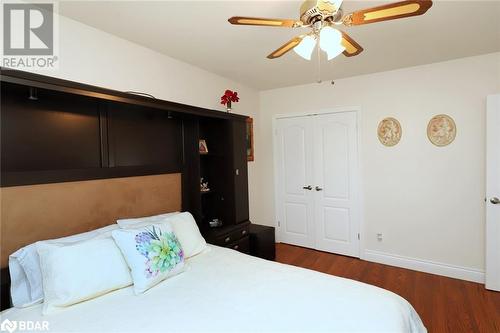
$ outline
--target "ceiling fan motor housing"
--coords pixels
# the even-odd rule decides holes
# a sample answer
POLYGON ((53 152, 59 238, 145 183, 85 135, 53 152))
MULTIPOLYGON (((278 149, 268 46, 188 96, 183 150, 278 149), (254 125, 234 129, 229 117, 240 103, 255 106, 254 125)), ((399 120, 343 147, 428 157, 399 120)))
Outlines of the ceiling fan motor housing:
POLYGON ((318 21, 325 20, 329 19, 335 21, 338 16, 341 16, 341 12, 332 2, 321 0, 307 0, 303 2, 300 8, 300 18, 301 22, 306 25, 313 24, 318 21), (335 15, 339 13, 340 15, 335 15))

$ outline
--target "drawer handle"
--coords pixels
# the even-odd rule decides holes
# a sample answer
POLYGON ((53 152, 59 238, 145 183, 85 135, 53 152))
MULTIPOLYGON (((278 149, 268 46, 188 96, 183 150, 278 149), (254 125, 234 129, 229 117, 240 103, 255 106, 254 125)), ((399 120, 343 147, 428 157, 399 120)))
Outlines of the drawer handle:
POLYGON ((226 243, 230 242, 231 238, 230 237, 226 237, 224 241, 226 242, 224 243, 226 243))
POLYGON ((242 235, 244 235, 248 232, 246 230, 242 230, 242 235))
POLYGON ((233 248, 234 250, 238 250, 239 249, 239 245, 235 245, 233 248))

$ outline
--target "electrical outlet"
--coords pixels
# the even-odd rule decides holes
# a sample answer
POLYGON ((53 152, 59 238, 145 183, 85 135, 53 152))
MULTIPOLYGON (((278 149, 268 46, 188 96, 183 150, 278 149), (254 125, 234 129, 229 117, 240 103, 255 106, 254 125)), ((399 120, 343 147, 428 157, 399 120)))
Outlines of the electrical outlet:
POLYGON ((377 239, 379 242, 383 241, 383 234, 381 233, 377 233, 377 239))

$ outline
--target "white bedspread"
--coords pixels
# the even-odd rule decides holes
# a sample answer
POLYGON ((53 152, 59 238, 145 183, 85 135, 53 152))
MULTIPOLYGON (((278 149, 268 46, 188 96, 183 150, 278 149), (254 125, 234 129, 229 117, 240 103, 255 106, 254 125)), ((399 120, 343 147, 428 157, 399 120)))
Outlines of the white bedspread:
POLYGON ((317 331, 340 332, 427 332, 420 319, 408 302, 394 293, 366 284, 313 271, 263 260, 220 247, 210 246, 210 250, 188 260, 188 270, 180 275, 167 280, 140 296, 134 296, 130 287, 70 307, 56 314, 42 317, 40 305, 24 309, 10 309, 1 313, 1 319, 15 320, 48 321, 50 332, 168 332, 191 331, 213 332, 232 331, 284 331, 307 332, 317 331))

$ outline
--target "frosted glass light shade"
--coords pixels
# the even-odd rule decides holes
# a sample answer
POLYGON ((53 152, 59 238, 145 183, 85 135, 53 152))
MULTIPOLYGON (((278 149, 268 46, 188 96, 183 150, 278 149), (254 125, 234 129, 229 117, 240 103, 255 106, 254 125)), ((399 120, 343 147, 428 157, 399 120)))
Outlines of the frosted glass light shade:
POLYGON ((320 48, 327 53, 328 61, 334 58, 343 52, 346 48, 341 44, 342 38, 342 34, 337 30, 331 27, 327 26, 321 29, 320 34, 320 48))
POLYGON ((316 43, 316 39, 312 36, 308 35, 308 36, 304 37, 300 43, 294 48, 294 50, 298 55, 307 60, 311 60, 312 53, 315 47, 316 43))
POLYGON ((340 8, 343 2, 343 0, 329 0, 327 1, 331 3, 336 7, 334 8, 338 11, 340 8))

